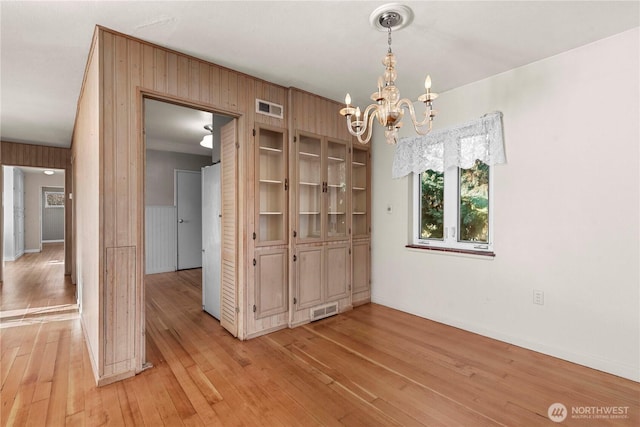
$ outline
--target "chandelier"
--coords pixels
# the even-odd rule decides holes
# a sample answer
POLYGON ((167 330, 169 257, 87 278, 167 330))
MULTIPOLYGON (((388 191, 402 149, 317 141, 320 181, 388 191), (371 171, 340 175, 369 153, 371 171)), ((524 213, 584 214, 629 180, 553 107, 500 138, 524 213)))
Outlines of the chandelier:
MULTIPOLYGON (((401 121, 406 109, 409 113, 417 134, 424 135, 430 132, 432 128, 432 122, 437 112, 432 107, 432 102, 438 97, 436 93, 431 92, 431 79, 428 74, 425 81, 425 93, 419 96, 417 100, 424 103, 426 108, 423 119, 418 122, 412 101, 407 98, 401 99, 399 91, 395 84, 397 73, 395 69, 396 59, 391 47, 392 41, 391 37, 392 29, 403 24, 403 15, 397 10, 384 10, 377 16, 377 12, 385 6, 374 11, 372 19, 376 16, 378 26, 388 30, 388 51, 382 62, 385 67, 384 75, 378 78, 378 89, 370 97, 375 102, 366 107, 362 116, 360 108, 351 106, 351 98, 348 92, 345 98, 346 107, 340 110, 340 114, 347 118, 347 127, 351 135, 357 137, 358 141, 364 144, 369 142, 372 134, 373 121, 376 117, 380 125, 385 128, 386 143, 393 144, 397 143, 397 130, 404 125, 401 121)), ((400 7, 404 10, 409 10, 406 6, 390 5, 400 7)))

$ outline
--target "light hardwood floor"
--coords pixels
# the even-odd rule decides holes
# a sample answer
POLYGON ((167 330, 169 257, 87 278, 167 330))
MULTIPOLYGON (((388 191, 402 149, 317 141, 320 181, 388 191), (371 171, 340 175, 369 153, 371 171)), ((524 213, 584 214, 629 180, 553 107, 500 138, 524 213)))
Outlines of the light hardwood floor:
POLYGON ((26 323, 19 326, 2 325, 2 390, 1 425, 85 425, 176 426, 187 425, 258 426, 296 425, 361 426, 473 426, 496 425, 523 426, 554 425, 546 415, 552 403, 563 403, 571 413, 572 407, 626 407, 627 419, 579 419, 568 417, 562 425, 585 426, 622 425, 637 426, 640 422, 640 384, 373 304, 365 305, 347 313, 290 330, 283 330, 242 343, 230 336, 219 326, 217 321, 201 311, 200 270, 146 276, 147 354, 154 367, 131 379, 96 389, 78 318, 26 323))
POLYGON ((4 280, 0 288, 2 291, 0 295, 0 320, 7 322, 57 313, 77 312, 75 292, 76 288, 71 282, 70 277, 64 275, 64 243, 45 243, 41 253, 26 253, 16 261, 4 262, 4 280))

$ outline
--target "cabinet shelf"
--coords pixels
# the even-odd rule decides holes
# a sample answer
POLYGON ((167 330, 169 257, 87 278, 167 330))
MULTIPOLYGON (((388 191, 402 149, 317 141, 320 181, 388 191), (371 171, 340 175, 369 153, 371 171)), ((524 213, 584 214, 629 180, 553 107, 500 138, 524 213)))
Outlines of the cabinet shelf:
POLYGON ((299 154, 301 157, 305 157, 318 158, 320 157, 320 155, 315 153, 305 152, 300 151, 299 154))
POLYGON ((281 149, 265 146, 260 146, 259 149, 266 152, 275 153, 281 153, 284 151, 281 149))
POLYGON ((306 182, 303 181, 299 182, 299 185, 308 186, 320 186, 320 183, 314 182, 306 182))
POLYGON ((361 167, 366 166, 366 164, 361 162, 353 161, 352 164, 354 166, 361 167))
POLYGON ((344 158, 329 156, 328 155, 328 160, 336 162, 344 162, 345 160, 344 158))
POLYGON ((280 212, 262 211, 258 214, 263 215, 281 215, 284 213, 280 212))
POLYGON ((282 184, 282 181, 280 180, 261 179, 260 179, 259 181, 260 183, 271 184, 282 184))
POLYGON ((300 212, 300 215, 318 215, 321 213, 318 211, 304 211, 300 212))
POLYGON ((331 212, 328 212, 329 215, 345 215, 345 212, 335 211, 331 212))
POLYGON ((352 187, 352 190, 355 191, 366 191, 366 188, 364 187, 354 187, 356 186, 352 187))
POLYGON ((351 213, 354 215, 366 215, 366 212, 362 211, 355 211, 351 213))

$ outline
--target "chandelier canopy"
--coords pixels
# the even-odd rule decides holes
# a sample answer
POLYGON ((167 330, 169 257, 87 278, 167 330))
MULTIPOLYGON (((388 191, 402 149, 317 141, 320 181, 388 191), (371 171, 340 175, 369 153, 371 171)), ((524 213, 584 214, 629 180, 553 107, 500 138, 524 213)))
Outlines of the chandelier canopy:
MULTIPOLYGON (((392 41, 391 37, 392 29, 403 25, 403 14, 396 8, 400 5, 389 5, 392 9, 386 9, 386 5, 375 10, 373 16, 378 13, 375 24, 380 28, 386 28, 388 32, 388 51, 382 61, 385 68, 384 74, 378 78, 378 89, 370 97, 375 102, 366 107, 363 116, 359 107, 351 107, 351 98, 348 93, 345 98, 346 107, 340 110, 340 114, 346 117, 348 130, 361 143, 369 143, 372 133, 372 126, 374 118, 378 119, 379 124, 385 128, 386 143, 397 144, 397 131, 401 126, 405 108, 409 112, 414 128, 418 134, 425 135, 431 131, 433 119, 437 113, 432 107, 432 102, 438 97, 436 93, 431 92, 431 79, 428 74, 425 80, 425 93, 419 96, 417 100, 424 103, 426 108, 423 119, 418 122, 412 100, 406 98, 400 99, 400 93, 395 84, 397 73, 395 69, 396 59, 391 46, 392 41)), ((411 11, 405 6, 401 6, 401 11, 411 11)))

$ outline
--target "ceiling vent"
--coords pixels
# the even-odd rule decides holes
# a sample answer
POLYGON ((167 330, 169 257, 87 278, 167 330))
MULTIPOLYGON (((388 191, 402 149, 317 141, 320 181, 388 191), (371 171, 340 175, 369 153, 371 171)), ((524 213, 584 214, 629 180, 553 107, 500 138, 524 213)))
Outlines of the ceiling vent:
POLYGON ((256 113, 265 115, 281 119, 283 118, 283 106, 272 102, 266 101, 260 99, 256 99, 256 113))

